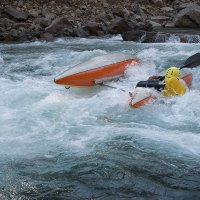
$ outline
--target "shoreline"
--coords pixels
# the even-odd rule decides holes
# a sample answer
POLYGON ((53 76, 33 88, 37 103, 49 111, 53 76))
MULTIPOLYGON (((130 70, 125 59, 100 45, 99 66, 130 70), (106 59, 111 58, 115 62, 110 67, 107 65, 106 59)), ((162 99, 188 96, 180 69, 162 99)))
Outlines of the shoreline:
POLYGON ((70 2, 64 0, 52 1, 45 0, 32 2, 25 0, 16 1, 14 0, 3 0, 0 9, 0 42, 20 42, 35 41, 39 40, 52 41, 56 38, 65 37, 75 37, 86 38, 94 36, 95 37, 110 36, 118 34, 122 35, 123 40, 148 43, 164 42, 168 41, 170 37, 180 37, 180 42, 187 43, 200 43, 200 16, 200 2, 194 1, 182 0, 178 2, 172 2, 164 0, 139 0, 132 2, 128 0, 124 2, 113 2, 113 0, 93 0, 95 1, 86 0, 83 4, 78 0, 70 2))

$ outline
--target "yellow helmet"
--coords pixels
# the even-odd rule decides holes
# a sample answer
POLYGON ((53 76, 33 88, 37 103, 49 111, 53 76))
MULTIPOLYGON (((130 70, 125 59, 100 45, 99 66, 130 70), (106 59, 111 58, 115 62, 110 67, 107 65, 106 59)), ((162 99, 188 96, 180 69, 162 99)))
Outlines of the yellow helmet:
POLYGON ((165 77, 166 79, 169 78, 174 77, 179 79, 180 77, 180 69, 174 66, 173 66, 169 68, 168 68, 165 73, 165 77))

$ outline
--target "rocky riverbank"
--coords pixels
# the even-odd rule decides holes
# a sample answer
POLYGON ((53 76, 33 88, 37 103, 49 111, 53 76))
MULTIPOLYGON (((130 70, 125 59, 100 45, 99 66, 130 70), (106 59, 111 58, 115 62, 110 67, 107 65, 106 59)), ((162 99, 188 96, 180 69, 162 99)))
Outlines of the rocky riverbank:
POLYGON ((127 40, 143 42, 164 42, 174 38, 179 38, 180 42, 200 42, 200 1, 178 0, 136 0, 132 1, 128 0, 123 1, 105 0, 87 0, 83 1, 79 0, 37 0, 33 1, 23 0, 18 1, 14 0, 0 0, 2 1, 0 9, 0 41, 5 42, 18 41, 51 40, 57 37, 63 37, 67 36, 76 37, 102 36, 116 34, 121 34, 124 40, 127 40))

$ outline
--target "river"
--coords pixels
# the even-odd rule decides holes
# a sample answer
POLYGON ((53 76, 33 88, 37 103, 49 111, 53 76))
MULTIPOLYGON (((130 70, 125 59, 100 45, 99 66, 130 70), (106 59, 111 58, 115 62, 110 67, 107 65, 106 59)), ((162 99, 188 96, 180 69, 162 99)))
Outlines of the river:
POLYGON ((18 200, 35 199, 39 200, 86 199, 110 200, 119 199, 170 199, 200 199, 200 78, 200 68, 191 69, 193 76, 193 88, 183 96, 170 99, 163 104, 154 104, 145 106, 139 109, 133 109, 128 106, 129 94, 120 90, 102 87, 97 87, 89 89, 73 89, 67 90, 63 87, 53 83, 54 77, 70 67, 94 57, 114 52, 121 52, 133 54, 137 57, 142 59, 142 66, 135 68, 129 68, 124 77, 117 81, 109 83, 113 86, 131 91, 139 80, 145 80, 148 76, 160 73, 170 65, 181 66, 188 57, 200 51, 200 44, 167 43, 163 44, 146 44, 122 41, 120 37, 87 39, 60 38, 52 42, 37 42, 17 44, 0 44, 0 112, 0 199, 5 200, 14 199, 18 200))

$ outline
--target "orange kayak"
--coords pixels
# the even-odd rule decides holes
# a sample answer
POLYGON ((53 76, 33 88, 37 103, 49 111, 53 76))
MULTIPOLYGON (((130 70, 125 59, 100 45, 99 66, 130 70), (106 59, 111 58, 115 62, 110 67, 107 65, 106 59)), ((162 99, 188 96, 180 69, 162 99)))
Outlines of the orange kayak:
MULTIPOLYGON (((138 108, 147 104, 154 102, 160 97, 161 97, 161 93, 157 91, 156 90, 151 88, 147 88, 137 87, 137 89, 136 87, 132 93, 131 98, 129 100, 129 106, 133 108, 138 108)), ((192 79, 193 77, 191 72, 190 72, 186 69, 182 69, 181 72, 181 78, 185 85, 189 88, 191 87, 192 83, 192 79)))
POLYGON ((83 63, 77 65, 65 71, 54 79, 54 83, 66 86, 79 87, 88 87, 97 85, 97 84, 112 80, 120 77, 124 75, 125 70, 130 66, 133 67, 139 64, 140 63, 140 59, 136 58, 132 55, 121 53, 116 53, 112 54, 109 54, 96 57, 93 58, 83 63))

